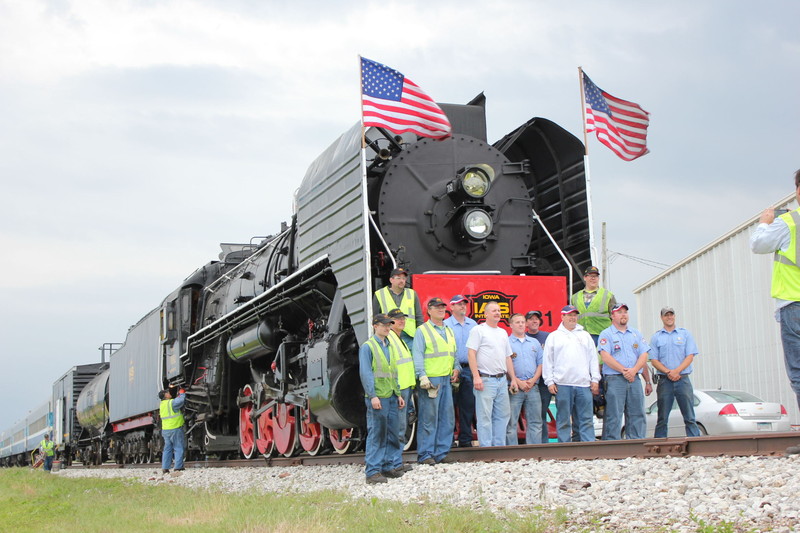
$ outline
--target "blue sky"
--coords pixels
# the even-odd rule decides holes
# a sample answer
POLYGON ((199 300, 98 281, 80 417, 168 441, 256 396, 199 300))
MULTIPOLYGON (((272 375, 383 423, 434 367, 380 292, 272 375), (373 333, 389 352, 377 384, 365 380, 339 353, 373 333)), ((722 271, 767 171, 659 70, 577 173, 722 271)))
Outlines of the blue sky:
MULTIPOLYGON (((608 249, 671 265, 792 192, 792 174, 797 168, 800 69, 799 4, 788 0, 757 4, 738 0, 664 3, 580 0, 559 5, 546 1, 340 2, 87 1, 0 1, 0 299, 0 406, 0 428, 5 428, 47 397, 53 381, 74 365, 97 361, 102 342, 123 342, 127 330, 198 266, 217 257, 219 242, 247 242, 253 236, 273 233, 292 213, 292 194, 313 158, 359 118, 358 54, 401 70, 440 102, 464 103, 483 90, 486 94, 489 138, 492 142, 536 115, 553 120, 582 139, 577 66, 582 66, 600 88, 638 103, 651 113, 650 154, 627 164, 593 139, 588 140, 598 247, 601 221, 608 222, 608 249)), ((611 290, 633 305, 633 289, 660 271, 620 257, 611 264, 611 290)))

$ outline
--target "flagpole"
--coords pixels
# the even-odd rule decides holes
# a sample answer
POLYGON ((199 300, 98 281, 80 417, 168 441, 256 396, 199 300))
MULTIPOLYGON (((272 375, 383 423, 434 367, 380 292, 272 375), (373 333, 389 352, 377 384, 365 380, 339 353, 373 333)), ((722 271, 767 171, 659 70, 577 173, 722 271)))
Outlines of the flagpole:
POLYGON ((582 67, 578 67, 582 120, 582 125, 584 140, 584 167, 586 196, 589 230, 589 240, 591 261, 592 265, 597 265, 597 254, 594 236, 592 199, 591 190, 591 183, 588 153, 588 138, 586 128, 586 113, 585 96, 582 67))
MULTIPOLYGON (((371 320, 373 315, 372 302, 372 282, 370 242, 370 224, 371 216, 369 211, 367 181, 366 148, 366 130, 364 124, 363 83, 363 69, 362 58, 359 53, 358 58, 360 118, 361 124, 361 181, 363 213, 362 217, 362 221, 364 233, 364 256, 365 286, 363 289, 366 293, 366 309, 365 324, 371 324, 371 320)), ((368 325, 365 333, 369 339, 368 325)))

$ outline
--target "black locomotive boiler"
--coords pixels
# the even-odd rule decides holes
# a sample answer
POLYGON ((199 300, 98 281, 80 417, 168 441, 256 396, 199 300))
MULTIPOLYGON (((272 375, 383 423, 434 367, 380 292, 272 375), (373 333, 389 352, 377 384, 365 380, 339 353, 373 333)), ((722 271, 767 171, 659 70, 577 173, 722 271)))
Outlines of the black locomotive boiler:
POLYGON ((565 275, 590 263, 589 232, 582 143, 559 126, 541 117, 530 120, 492 145, 487 140, 483 95, 466 105, 442 105, 454 128, 452 137, 442 140, 393 135, 377 127, 366 130, 366 147, 362 152, 362 130, 359 123, 344 133, 310 165, 294 198, 295 213, 277 234, 248 244, 224 244, 220 259, 198 269, 129 331, 124 345, 110 357, 110 368, 90 388, 94 397, 85 403, 85 425, 93 426, 94 443, 84 450, 85 460, 97 462, 112 457, 121 462, 152 460, 160 450, 157 391, 166 386, 184 387, 187 392, 186 413, 189 456, 318 453, 332 449, 342 454, 357 447, 365 424, 363 394, 358 377, 358 347, 370 334, 371 297, 395 266, 405 266, 415 273, 443 273, 467 278, 475 272, 508 275, 565 275))

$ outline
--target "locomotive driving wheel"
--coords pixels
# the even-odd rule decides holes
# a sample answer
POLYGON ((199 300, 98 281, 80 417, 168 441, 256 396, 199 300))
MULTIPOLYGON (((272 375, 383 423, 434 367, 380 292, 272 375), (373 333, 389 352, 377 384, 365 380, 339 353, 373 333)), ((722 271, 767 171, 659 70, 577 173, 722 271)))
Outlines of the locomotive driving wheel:
POLYGON ((274 407, 270 407, 258 417, 256 427, 257 429, 256 444, 258 450, 261 455, 268 457, 273 453, 275 443, 273 431, 274 407))
POLYGON ((357 429, 352 428, 338 430, 334 429, 329 429, 329 439, 335 452, 339 454, 344 454, 354 452, 358 445, 359 441, 357 437, 357 429))
POLYGON ((320 424, 315 422, 311 422, 311 414, 310 410, 307 406, 298 409, 300 413, 299 430, 299 439, 301 447, 309 454, 313 456, 319 454, 323 447, 325 440, 323 437, 323 430, 320 424))
POLYGON ((254 406, 252 399, 253 392, 252 387, 248 384, 243 387, 241 395, 244 397, 250 397, 252 400, 240 406, 239 421, 239 430, 240 448, 243 455, 246 459, 251 459, 256 448, 255 443, 255 430, 253 421, 251 416, 253 412, 254 406))
POLYGON ((276 450, 286 457, 291 457, 296 453, 298 446, 298 435, 296 429, 297 420, 295 406, 283 403, 278 403, 272 425, 276 450))

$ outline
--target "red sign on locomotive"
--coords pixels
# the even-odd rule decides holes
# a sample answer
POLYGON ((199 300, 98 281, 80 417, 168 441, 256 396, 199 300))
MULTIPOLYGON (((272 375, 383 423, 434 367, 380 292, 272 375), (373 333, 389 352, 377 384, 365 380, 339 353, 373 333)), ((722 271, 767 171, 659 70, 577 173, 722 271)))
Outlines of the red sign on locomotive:
POLYGON ((483 322, 485 306, 490 302, 497 302, 500 306, 502 317, 500 325, 510 332, 509 321, 510 316, 516 313, 524 314, 532 310, 540 310, 543 315, 543 323, 541 329, 549 332, 557 328, 560 323, 560 309, 567 303, 566 278, 559 276, 466 275, 417 274, 412 277, 413 287, 419 296, 425 318, 427 321, 426 303, 430 298, 439 297, 448 303, 454 294, 464 295, 470 302, 468 315, 479 323, 483 322))

